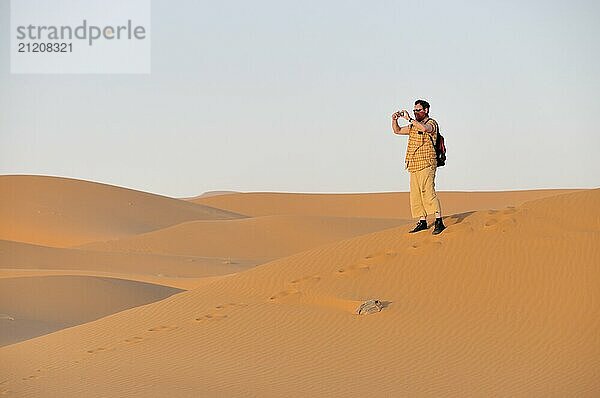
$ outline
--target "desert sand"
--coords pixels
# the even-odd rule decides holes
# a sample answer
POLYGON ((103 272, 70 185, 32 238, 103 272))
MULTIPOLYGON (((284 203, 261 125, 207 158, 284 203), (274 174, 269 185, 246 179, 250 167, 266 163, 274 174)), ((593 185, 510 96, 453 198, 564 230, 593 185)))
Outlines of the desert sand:
POLYGON ((600 190, 542 190, 503 192, 440 192, 447 229, 436 237, 429 230, 412 235, 407 193, 323 194, 213 192, 187 199, 177 199, 89 181, 39 176, 0 176, 0 395, 11 397, 433 397, 445 396, 600 397, 600 190), (355 309, 367 299, 381 300, 382 311, 358 316, 355 309))

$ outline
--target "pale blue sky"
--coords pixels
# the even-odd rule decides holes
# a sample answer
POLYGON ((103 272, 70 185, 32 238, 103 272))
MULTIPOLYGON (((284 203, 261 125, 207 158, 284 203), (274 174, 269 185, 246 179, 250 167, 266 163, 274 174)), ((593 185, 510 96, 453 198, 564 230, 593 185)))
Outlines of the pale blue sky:
POLYGON ((404 169, 405 137, 392 135, 389 115, 400 107, 411 109, 414 99, 425 98, 432 104, 431 115, 438 120, 448 146, 448 165, 438 171, 437 190, 491 190, 590 187, 600 187, 598 110, 600 106, 599 4, 592 1, 516 1, 494 2, 468 1, 369 1, 152 1, 152 73, 148 75, 10 75, 9 48, 9 0, 0 0, 0 174, 42 174, 87 179, 175 197, 192 196, 211 190, 322 192, 408 191, 408 174, 404 169))

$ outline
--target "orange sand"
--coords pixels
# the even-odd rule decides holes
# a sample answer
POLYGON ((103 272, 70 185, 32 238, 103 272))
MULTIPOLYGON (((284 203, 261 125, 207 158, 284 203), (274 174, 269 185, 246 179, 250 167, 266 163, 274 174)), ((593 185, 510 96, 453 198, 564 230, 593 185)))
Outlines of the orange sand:
POLYGON ((600 396, 600 190, 534 191, 477 193, 441 192, 448 229, 437 237, 426 231, 410 236, 407 193, 332 195, 237 193, 201 196, 186 201, 77 180, 24 176, 0 176, 1 207, 0 248, 0 329, 4 344, 20 341, 0 348, 0 394, 17 397, 242 397, 323 396, 332 397, 413 396, 490 396, 543 397, 600 396), (357 316, 353 312, 363 299, 379 298, 386 307, 379 313, 357 316))

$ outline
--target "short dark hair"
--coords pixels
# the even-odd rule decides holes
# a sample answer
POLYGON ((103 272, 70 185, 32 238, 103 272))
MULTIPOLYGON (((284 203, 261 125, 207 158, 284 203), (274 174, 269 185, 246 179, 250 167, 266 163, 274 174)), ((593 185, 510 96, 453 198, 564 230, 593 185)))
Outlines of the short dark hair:
POLYGON ((427 101, 420 99, 416 101, 415 101, 414 105, 418 105, 417 104, 421 105, 424 109, 428 109, 430 108, 430 104, 427 101))

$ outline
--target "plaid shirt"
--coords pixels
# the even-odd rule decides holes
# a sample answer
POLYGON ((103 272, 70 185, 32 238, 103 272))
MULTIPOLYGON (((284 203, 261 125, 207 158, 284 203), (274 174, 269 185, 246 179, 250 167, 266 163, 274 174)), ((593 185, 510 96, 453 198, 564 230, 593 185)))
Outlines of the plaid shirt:
POLYGON ((432 125, 433 129, 432 133, 419 132, 417 127, 412 124, 410 128, 405 164, 409 172, 414 172, 422 170, 432 165, 437 166, 436 153, 433 143, 437 140, 438 127, 437 122, 428 117, 422 121, 421 124, 428 124, 432 125))

